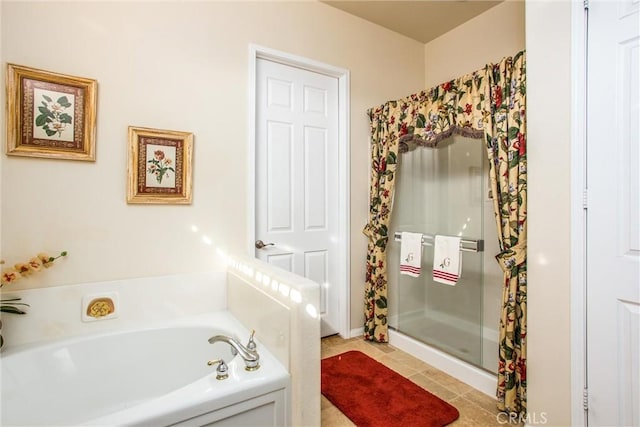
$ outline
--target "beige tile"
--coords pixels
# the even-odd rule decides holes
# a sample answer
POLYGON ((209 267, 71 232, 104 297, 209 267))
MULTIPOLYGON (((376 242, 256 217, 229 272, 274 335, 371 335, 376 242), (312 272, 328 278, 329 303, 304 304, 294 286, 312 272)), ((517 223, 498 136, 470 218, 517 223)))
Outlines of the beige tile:
POLYGON ((403 363, 394 359, 388 355, 384 355, 379 359, 379 362, 400 374, 406 377, 408 377, 417 373, 417 371, 403 363))
POLYGON ((333 406, 328 408, 321 410, 321 427, 338 427, 355 426, 355 424, 339 410, 333 406))
POLYGON ((451 390, 460 395, 468 392, 475 389, 469 385, 460 381, 457 379, 441 371, 437 371, 429 374, 427 376, 451 390))
POLYGON ((419 372, 431 370, 435 370, 435 368, 420 360, 402 351, 396 351, 389 354, 391 358, 396 360, 419 372))
POLYGON ((491 427, 504 426, 504 423, 501 423, 496 414, 491 414, 464 397, 457 397, 449 402, 452 405, 460 412, 460 419, 452 424, 453 426, 464 425, 471 425, 487 427, 491 427))
POLYGON ((333 407, 333 405, 325 396, 321 394, 321 410, 333 407))
POLYGON ((496 415, 500 412, 497 408, 497 399, 489 396, 475 389, 463 394, 463 397, 471 401, 485 410, 490 413, 496 415))
POLYGON ((388 344, 389 343, 379 343, 371 341, 363 341, 368 345, 372 347, 381 352, 386 353, 394 352, 396 349, 388 344))
POLYGON ((435 395, 443 400, 448 401, 459 396, 454 392, 440 384, 430 379, 426 376, 420 373, 412 375, 409 379, 424 389, 435 395))

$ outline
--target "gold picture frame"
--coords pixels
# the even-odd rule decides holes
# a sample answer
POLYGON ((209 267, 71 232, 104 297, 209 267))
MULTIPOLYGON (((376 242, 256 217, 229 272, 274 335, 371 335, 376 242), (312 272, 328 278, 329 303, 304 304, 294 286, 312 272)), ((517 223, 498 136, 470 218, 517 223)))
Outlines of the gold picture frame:
POLYGON ((97 80, 73 76, 7 63, 6 85, 7 97, 6 104, 7 132, 6 155, 86 161, 95 161, 97 80))
POLYGON ((188 132, 155 129, 140 127, 129 126, 128 131, 129 157, 127 202, 134 204, 190 204, 192 200, 192 170, 193 134, 188 132))

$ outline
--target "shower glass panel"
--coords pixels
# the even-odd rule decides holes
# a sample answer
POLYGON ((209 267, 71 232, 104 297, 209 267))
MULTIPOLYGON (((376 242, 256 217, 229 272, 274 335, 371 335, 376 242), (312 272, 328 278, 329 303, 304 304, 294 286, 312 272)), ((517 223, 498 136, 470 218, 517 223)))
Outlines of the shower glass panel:
MULTIPOLYGON (((464 239, 484 240, 484 217, 486 189, 486 152, 482 140, 454 136, 441 142, 437 148, 411 147, 409 152, 400 155, 400 164, 398 170, 390 236, 397 232, 406 231, 436 235, 460 236, 464 239)), ((388 261, 390 327, 403 334, 441 350, 469 363, 488 370, 493 370, 494 359, 483 364, 483 359, 487 357, 483 334, 484 291, 483 252, 461 252, 462 268, 460 278, 455 287, 435 282, 432 277, 433 259, 433 246, 423 246, 421 274, 418 278, 399 274, 400 243, 390 238, 388 249, 388 261)))

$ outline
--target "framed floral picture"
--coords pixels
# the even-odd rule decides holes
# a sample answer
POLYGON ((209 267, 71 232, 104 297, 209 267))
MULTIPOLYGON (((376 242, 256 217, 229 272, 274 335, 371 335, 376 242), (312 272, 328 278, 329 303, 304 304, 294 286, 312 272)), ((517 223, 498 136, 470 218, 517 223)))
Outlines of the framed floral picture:
POLYGON ((6 104, 7 132, 6 155, 89 161, 95 161, 96 113, 97 81, 93 79, 78 77, 7 63, 7 100, 6 104))
POLYGON ((154 129, 129 126, 128 131, 129 151, 128 184, 127 202, 145 204, 190 204, 192 200, 192 172, 193 134, 186 132, 154 129))

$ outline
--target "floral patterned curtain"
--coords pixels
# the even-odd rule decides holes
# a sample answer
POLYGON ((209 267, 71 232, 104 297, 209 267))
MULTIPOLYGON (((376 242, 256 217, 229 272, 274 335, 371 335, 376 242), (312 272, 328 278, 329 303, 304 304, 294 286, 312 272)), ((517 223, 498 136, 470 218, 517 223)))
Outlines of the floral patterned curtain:
POLYGON ((369 110, 369 114, 371 126, 371 178, 369 220, 363 231, 369 239, 368 243, 367 264, 365 291, 365 318, 364 333, 365 339, 380 342, 386 342, 388 338, 387 311, 387 277, 386 254, 393 191, 395 186, 394 175, 397 164, 397 157, 399 140, 397 134, 397 130, 394 125, 397 103, 389 102, 383 106, 369 110))
POLYGON ((527 304, 526 235, 527 176, 525 105, 526 91, 525 56, 523 51, 512 58, 507 58, 499 64, 487 68, 488 82, 484 89, 490 113, 485 128, 485 138, 490 167, 490 177, 498 236, 501 252, 495 256, 504 273, 502 305, 499 329, 499 357, 497 397, 499 409, 513 413, 526 413, 526 308, 527 304))
POLYGON ((496 257, 504 272, 503 303, 500 326, 498 389, 499 409, 515 413, 526 412, 526 169, 525 106, 526 85, 525 76, 525 55, 523 51, 496 64, 489 64, 481 70, 397 101, 392 101, 368 111, 371 124, 371 179, 369 220, 363 231, 369 237, 365 291, 365 339, 380 342, 388 342, 387 309, 387 269, 386 250, 395 182, 394 177, 399 152, 406 151, 408 141, 425 146, 433 146, 455 133, 466 136, 485 139, 490 166, 490 177, 494 198, 494 205, 501 251, 496 257))

